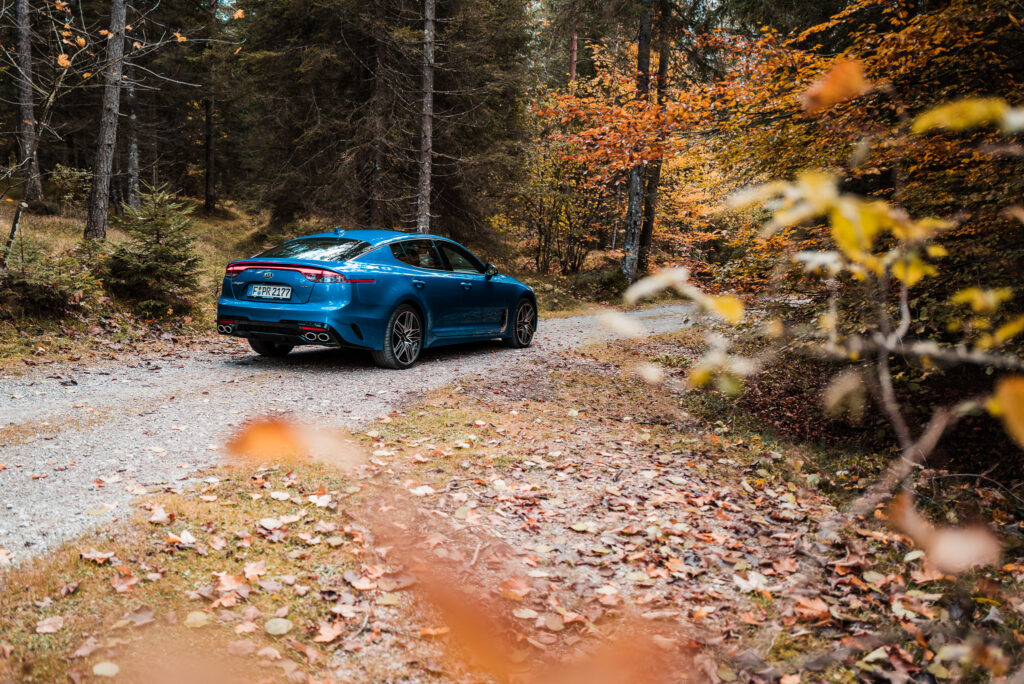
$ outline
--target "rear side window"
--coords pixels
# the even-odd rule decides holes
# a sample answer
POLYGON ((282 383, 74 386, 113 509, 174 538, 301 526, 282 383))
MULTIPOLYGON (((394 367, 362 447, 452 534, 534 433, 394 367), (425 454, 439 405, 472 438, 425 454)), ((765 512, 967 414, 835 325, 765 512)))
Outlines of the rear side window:
POLYGON ((486 268, 482 262, 469 252, 461 247, 452 243, 440 242, 439 245, 445 256, 453 271, 464 273, 484 273, 486 268))
POLYGON ((291 258, 339 262, 346 261, 364 253, 371 248, 370 244, 364 241, 346 238, 317 237, 315 238, 302 238, 290 241, 257 255, 258 258, 291 258))
POLYGON ((446 270, 431 241, 427 240, 411 240, 391 244, 391 249, 395 258, 406 264, 420 268, 436 270, 446 270))

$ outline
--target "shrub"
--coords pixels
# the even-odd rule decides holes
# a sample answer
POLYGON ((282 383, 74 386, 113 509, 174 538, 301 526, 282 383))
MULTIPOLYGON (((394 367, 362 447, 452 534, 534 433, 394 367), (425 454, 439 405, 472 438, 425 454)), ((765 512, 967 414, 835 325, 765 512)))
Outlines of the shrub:
POLYGON ((66 212, 70 209, 83 209, 89 194, 92 176, 89 171, 65 166, 57 163, 50 175, 50 180, 56 188, 60 204, 61 212, 66 212))
POLYGON ((140 193, 140 209, 124 208, 124 217, 114 221, 129 234, 128 241, 116 247, 107 260, 107 283, 109 291, 122 299, 134 302, 142 314, 159 317, 191 309, 193 305, 193 297, 199 292, 200 258, 194 248, 195 238, 191 231, 192 223, 189 217, 192 209, 176 199, 174 195, 160 187, 140 193))
POLYGON ((91 264, 96 263, 95 246, 83 244, 65 253, 53 256, 48 253, 41 241, 21 236, 13 246, 5 269, 0 271, 0 318, 15 319, 28 316, 58 318, 86 309, 96 302, 102 290, 91 264))

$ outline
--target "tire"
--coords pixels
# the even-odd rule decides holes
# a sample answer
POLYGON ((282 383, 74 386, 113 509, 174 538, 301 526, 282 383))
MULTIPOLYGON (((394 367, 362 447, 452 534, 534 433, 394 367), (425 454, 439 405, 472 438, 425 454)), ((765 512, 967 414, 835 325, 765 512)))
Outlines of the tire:
POLYGON ((424 336, 424 324, 421 314, 413 307, 407 304, 397 307, 388 320, 383 349, 371 351, 375 363, 380 367, 399 370, 411 367, 418 359, 422 351, 424 336))
POLYGON ((524 297, 519 300, 512 317, 512 328, 510 336, 504 339, 506 346, 513 348, 525 348, 531 345, 537 326, 537 310, 535 304, 528 297, 524 297))
POLYGON ((262 356, 276 358, 285 356, 293 349, 293 345, 269 342, 255 337, 251 337, 247 339, 253 351, 262 356))

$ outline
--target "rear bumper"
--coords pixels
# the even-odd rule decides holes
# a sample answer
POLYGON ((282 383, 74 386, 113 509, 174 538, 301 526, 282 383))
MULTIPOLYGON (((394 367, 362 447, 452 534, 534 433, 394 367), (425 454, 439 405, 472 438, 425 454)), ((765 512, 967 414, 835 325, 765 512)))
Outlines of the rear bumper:
POLYGON ((374 331, 373 321, 367 321, 342 309, 325 310, 315 306, 271 306, 223 298, 218 302, 217 315, 217 327, 220 334, 246 338, 257 337, 268 341, 296 346, 303 345, 314 345, 371 349, 377 348, 375 341, 371 336, 374 331))

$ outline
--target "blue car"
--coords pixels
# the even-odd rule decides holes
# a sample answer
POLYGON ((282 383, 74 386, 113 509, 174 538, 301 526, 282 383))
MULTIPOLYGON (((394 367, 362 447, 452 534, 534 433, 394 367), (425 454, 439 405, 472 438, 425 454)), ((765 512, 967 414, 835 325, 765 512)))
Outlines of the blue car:
POLYGON ((499 338, 508 346, 518 348, 530 346, 537 326, 537 303, 531 287, 498 272, 492 264, 486 264, 456 242, 443 237, 391 231, 337 229, 288 241, 251 258, 227 264, 217 311, 218 332, 247 339, 253 350, 263 356, 280 357, 301 344, 368 349, 379 366, 401 370, 414 364, 425 348, 499 338))

